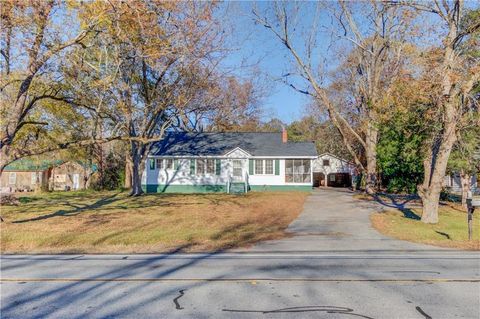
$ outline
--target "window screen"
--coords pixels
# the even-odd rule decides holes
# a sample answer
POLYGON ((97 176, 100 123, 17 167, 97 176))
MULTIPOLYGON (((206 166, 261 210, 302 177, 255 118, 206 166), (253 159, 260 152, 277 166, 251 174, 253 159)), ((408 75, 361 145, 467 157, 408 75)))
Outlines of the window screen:
POLYGON ((294 159, 292 160, 285 160, 285 179, 286 183, 311 183, 311 176, 310 159, 294 159))

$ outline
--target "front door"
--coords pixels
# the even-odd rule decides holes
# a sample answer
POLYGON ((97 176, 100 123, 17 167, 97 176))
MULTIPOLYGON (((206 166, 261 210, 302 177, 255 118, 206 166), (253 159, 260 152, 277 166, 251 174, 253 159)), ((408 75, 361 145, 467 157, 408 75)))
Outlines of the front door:
POLYGON ((74 190, 78 190, 79 188, 79 174, 73 174, 73 188, 74 190))
POLYGON ((243 164, 242 160, 233 160, 233 176, 235 180, 241 180, 243 176, 243 164))

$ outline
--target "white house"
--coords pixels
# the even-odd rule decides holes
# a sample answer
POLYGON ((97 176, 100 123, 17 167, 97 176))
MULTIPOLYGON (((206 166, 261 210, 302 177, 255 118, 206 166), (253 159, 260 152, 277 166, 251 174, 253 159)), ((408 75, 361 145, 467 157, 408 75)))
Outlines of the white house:
POLYGON ((177 192, 188 193, 211 192, 245 192, 251 190, 301 190, 308 191, 312 189, 313 181, 312 161, 318 157, 314 143, 310 142, 288 142, 286 131, 282 133, 263 133, 259 132, 231 133, 170 133, 161 141, 154 145, 148 157, 142 183, 146 192, 177 192))
POLYGON ((318 156, 313 162, 313 174, 314 186, 327 186, 348 187, 352 185, 353 178, 356 174, 356 166, 351 162, 329 153, 325 153, 318 156))
MULTIPOLYGON (((453 173, 453 174, 445 176, 443 186, 450 192, 456 194, 461 194, 462 192, 462 185, 461 178, 459 173, 453 173)), ((471 176, 470 184, 470 188, 474 193, 479 191, 478 190, 478 182, 477 177, 478 176, 475 175, 471 176)))

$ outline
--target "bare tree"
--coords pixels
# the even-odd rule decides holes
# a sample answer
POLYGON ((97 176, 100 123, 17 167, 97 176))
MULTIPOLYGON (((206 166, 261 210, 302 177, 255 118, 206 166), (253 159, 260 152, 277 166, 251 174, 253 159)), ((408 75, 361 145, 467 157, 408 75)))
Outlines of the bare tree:
MULTIPOLYGON (((356 5, 340 1, 340 10, 334 10, 333 15, 339 21, 340 29, 333 35, 340 38, 348 40, 351 45, 349 59, 351 76, 356 82, 356 87, 350 92, 354 95, 353 105, 338 103, 333 99, 326 82, 327 72, 318 66, 318 62, 327 58, 313 54, 318 51, 317 31, 318 21, 311 21, 310 32, 303 37, 296 37, 294 22, 300 7, 277 3, 273 5, 273 13, 271 18, 266 14, 262 15, 257 9, 253 10, 256 21, 272 32, 275 37, 287 48, 296 64, 299 77, 308 83, 309 89, 299 88, 297 84, 288 81, 289 72, 285 78, 285 82, 297 91, 313 97, 319 105, 325 108, 330 119, 342 137, 343 142, 359 169, 367 175, 367 192, 373 194, 376 180, 376 147, 378 139, 378 114, 381 110, 383 99, 400 68, 403 47, 401 39, 405 25, 401 18, 401 10, 385 3, 372 2, 362 10, 369 10, 367 15, 363 16, 363 23, 368 22, 370 27, 362 32, 352 13, 352 6, 356 5), (361 125, 354 127, 346 115, 351 109, 355 111, 361 125), (355 146, 356 142, 361 145, 366 159, 366 166, 355 146), (299 49, 294 45, 298 43, 303 43, 303 47, 299 49)), ((315 16, 320 16, 319 8, 315 16)))
POLYGON ((223 132, 232 131, 252 131, 257 130, 260 123, 261 112, 259 101, 263 92, 252 78, 243 80, 232 75, 225 76, 220 74, 218 77, 213 78, 208 87, 196 100, 192 101, 192 105, 188 108, 188 112, 183 118, 181 129, 195 131, 219 131, 223 132))

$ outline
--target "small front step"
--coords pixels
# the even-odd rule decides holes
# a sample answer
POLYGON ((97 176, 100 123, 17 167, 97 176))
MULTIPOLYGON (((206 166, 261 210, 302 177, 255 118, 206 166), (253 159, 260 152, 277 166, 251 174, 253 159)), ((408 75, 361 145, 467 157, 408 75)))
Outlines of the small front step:
POLYGON ((241 182, 239 183, 232 183, 230 184, 230 188, 229 193, 235 194, 239 194, 246 193, 245 187, 245 183, 241 182))

